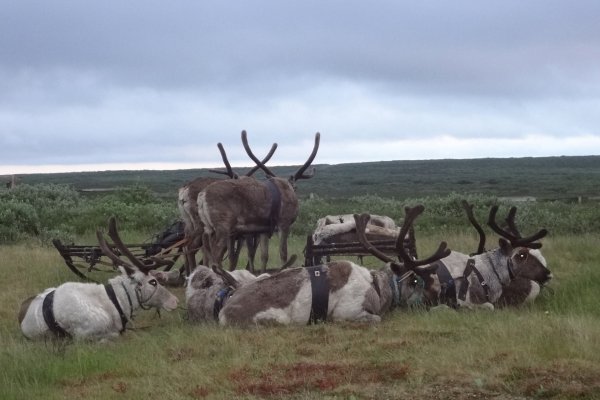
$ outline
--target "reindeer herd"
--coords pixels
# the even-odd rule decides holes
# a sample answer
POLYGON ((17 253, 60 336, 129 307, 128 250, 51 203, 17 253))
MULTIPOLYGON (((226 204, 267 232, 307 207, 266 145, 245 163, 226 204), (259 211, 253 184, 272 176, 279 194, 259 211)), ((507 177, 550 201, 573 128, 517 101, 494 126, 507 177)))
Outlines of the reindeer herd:
POLYGON ((314 177, 314 167, 309 170, 319 148, 320 134, 315 135, 313 148, 305 163, 289 177, 277 177, 266 165, 278 146, 274 144, 262 161, 251 151, 245 130, 241 136, 243 147, 256 166, 244 174, 234 173, 222 144, 218 145, 226 170, 211 170, 227 177, 223 179, 201 177, 179 188, 178 207, 185 226, 185 266, 179 270, 169 273, 158 270, 159 264, 138 259, 129 251, 120 238, 114 218, 109 221, 108 234, 114 245, 108 244, 102 232, 98 231, 98 241, 104 253, 122 273, 104 285, 68 282, 31 297, 23 302, 19 315, 21 330, 27 338, 67 337, 105 340, 118 337, 139 308, 175 310, 179 300, 164 287, 171 283, 185 284, 185 301, 189 320, 198 323, 214 321, 221 325, 247 326, 270 324, 306 324, 322 321, 350 321, 376 323, 390 310, 414 307, 467 309, 515 306, 533 301, 552 277, 539 248, 546 229, 524 238, 515 225, 516 207, 510 209, 502 228, 496 219, 499 207, 491 207, 487 223, 500 237, 498 245, 487 251, 485 233, 474 217, 471 204, 463 203, 467 216, 480 235, 478 250, 469 255, 450 250, 444 241, 430 257, 417 259, 416 248, 407 248, 408 237, 414 238, 414 221, 425 211, 422 205, 407 209, 400 228, 389 217, 370 215, 366 213, 323 217, 312 237, 320 241, 358 241, 366 251, 385 263, 380 269, 371 269, 349 260, 329 260, 316 266, 294 266, 297 257, 288 257, 287 242, 291 227, 298 215, 299 203, 296 191, 297 181, 314 177), (280 268, 268 270, 268 241, 275 232, 279 235, 280 268), (236 269, 242 245, 247 246, 248 262, 246 269, 236 269), (378 248, 376 239, 383 238, 395 240, 393 251, 378 248), (260 246, 261 275, 255 273, 255 253, 260 246), (254 176, 260 169, 268 179, 261 180, 254 176), (228 270, 223 268, 224 259, 228 260, 228 270))

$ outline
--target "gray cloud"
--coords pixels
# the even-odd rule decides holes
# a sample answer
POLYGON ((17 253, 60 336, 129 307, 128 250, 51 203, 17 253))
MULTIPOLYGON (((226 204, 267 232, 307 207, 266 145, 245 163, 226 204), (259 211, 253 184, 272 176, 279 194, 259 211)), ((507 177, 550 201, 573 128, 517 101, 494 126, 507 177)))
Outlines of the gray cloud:
POLYGON ((600 2, 535 1, 523 2, 422 1, 415 3, 383 1, 373 3, 345 1, 288 3, 272 1, 255 1, 236 4, 213 1, 193 2, 178 1, 94 2, 55 1, 42 4, 28 0, 3 4, 0 29, 0 165, 162 162, 220 162, 214 144, 223 140, 239 163, 245 158, 239 148, 239 131, 248 129, 254 144, 266 147, 275 140, 294 149, 311 141, 315 131, 322 130, 324 147, 340 148, 347 144, 442 137, 519 139, 533 134, 549 137, 597 135, 600 118, 596 116, 600 98, 600 24, 600 2))

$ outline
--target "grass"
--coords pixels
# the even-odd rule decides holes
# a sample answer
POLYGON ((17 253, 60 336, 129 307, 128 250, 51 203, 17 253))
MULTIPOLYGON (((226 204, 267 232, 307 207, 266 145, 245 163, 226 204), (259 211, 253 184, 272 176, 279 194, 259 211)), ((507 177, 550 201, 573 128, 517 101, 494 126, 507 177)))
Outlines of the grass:
MULTIPOLYGON (((600 273, 595 262, 600 256, 600 234, 545 238, 543 252, 555 276, 551 292, 546 290, 533 306, 492 312, 455 312, 395 311, 387 315, 380 325, 368 326, 348 323, 298 327, 274 327, 243 330, 212 325, 191 325, 185 319, 183 310, 163 314, 159 320, 153 312, 140 312, 136 322, 137 330, 127 332, 116 341, 107 344, 77 343, 62 345, 52 342, 29 342, 21 336, 16 319, 19 303, 34 292, 77 278, 67 270, 54 248, 24 245, 0 246, 0 366, 0 399, 67 398, 105 399, 208 399, 255 398, 292 399, 451 398, 464 399, 479 398, 520 399, 524 398, 587 399, 600 398, 600 311, 597 305, 597 295, 600 291, 600 273)), ((418 238, 420 255, 432 252, 439 239, 446 238, 452 248, 469 253, 476 245, 476 238, 469 234, 439 232, 434 235, 418 238)), ((294 236, 290 245, 292 252, 300 255, 305 240, 294 236)), ((174 291, 182 301, 183 291, 178 289, 174 291)), ((271 247, 272 260, 276 255, 274 242, 271 247)))

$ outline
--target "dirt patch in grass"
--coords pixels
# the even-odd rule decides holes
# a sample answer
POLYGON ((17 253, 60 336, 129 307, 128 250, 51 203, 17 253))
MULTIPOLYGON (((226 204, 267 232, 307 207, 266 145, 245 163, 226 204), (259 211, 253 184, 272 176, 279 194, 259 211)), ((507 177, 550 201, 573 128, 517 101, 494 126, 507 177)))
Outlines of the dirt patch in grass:
POLYGON ((409 367, 405 365, 388 364, 380 365, 361 363, 315 363, 303 362, 284 365, 271 364, 265 370, 257 373, 250 372, 250 367, 233 370, 229 375, 230 380, 234 383, 237 395, 276 396, 288 395, 299 392, 310 391, 329 392, 346 385, 367 385, 385 383, 405 379, 409 372, 409 367))
POLYGON ((593 365, 581 365, 577 363, 563 362, 556 362, 546 367, 540 367, 518 368, 511 373, 507 380, 513 384, 518 392, 524 395, 539 398, 600 398, 600 367, 593 365))

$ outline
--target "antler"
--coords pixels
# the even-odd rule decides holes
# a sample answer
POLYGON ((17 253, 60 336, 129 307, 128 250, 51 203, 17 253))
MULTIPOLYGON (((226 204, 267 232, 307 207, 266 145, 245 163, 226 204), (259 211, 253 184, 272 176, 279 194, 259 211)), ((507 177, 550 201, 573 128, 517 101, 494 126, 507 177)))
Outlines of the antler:
POLYGON ((223 171, 214 169, 210 169, 209 172, 211 172, 226 175, 230 177, 232 179, 237 179, 238 177, 237 173, 235 173, 232 169, 223 146, 220 142, 217 145, 218 148, 227 171, 223 171))
POLYGON ((479 234, 479 242, 476 254, 482 254, 485 250, 485 246, 486 238, 485 233, 479 223, 475 219, 473 212, 473 205, 468 203, 465 199, 461 203, 467 214, 469 220, 479 234))
POLYGON ((396 261, 370 243, 366 237, 366 229, 368 222, 370 219, 370 215, 366 213, 360 214, 362 215, 354 214, 354 216, 356 227, 356 231, 359 242, 372 254, 376 257, 385 262, 396 263, 396 261))
POLYGON ((434 254, 427 258, 422 260, 415 260, 408 255, 403 246, 404 238, 414 221, 424 210, 424 205, 419 205, 412 208, 406 207, 405 210, 405 218, 398 237, 397 240, 396 247, 406 267, 412 270, 419 266, 430 264, 442 258, 446 257, 450 254, 450 250, 447 246, 446 242, 442 241, 434 254))
POLYGON ((227 271, 216 265, 213 265, 212 268, 213 271, 222 278, 225 283, 233 288, 236 288, 240 286, 240 283, 227 271))
POLYGON ((513 232, 512 233, 499 227, 496 222, 496 214, 500 206, 496 205, 491 208, 488 220, 488 224, 492 230, 501 236, 509 240, 513 246, 520 246, 535 249, 541 248, 541 243, 533 243, 546 236, 548 232, 546 229, 542 229, 536 233, 528 237, 522 238, 514 223, 514 218, 516 214, 516 207, 511 208, 507 220, 509 227, 513 232))
POLYGON ((103 235, 101 231, 97 229, 96 233, 100 247, 105 255, 111 259, 115 264, 115 265, 119 265, 123 266, 126 271, 127 275, 131 275, 135 272, 135 268, 133 265, 129 264, 116 255, 105 240, 103 235))
MULTIPOLYGON (((236 179, 240 176, 234 172, 229 162, 224 148, 221 142, 217 144, 217 145, 223 161, 226 167, 226 171, 215 169, 209 169, 209 172, 226 175, 232 179, 236 179)), ((262 165, 266 163, 270 160, 274 153, 277 148, 277 144, 275 142, 268 153, 261 161, 262 165)), ((252 176, 259 168, 258 166, 253 166, 244 176, 252 176)))
MULTIPOLYGON (((316 156, 319 147, 320 141, 320 133, 317 132, 315 135, 315 141, 313 149, 308 159, 290 178, 292 182, 296 181, 300 179, 308 179, 314 176, 315 171, 314 168, 311 172, 307 174, 305 173, 306 169, 310 166, 316 156)), ((257 157, 252 152, 248 143, 246 130, 241 132, 241 137, 244 148, 249 157, 256 163, 257 167, 264 171, 268 177, 276 177, 276 175, 268 168, 264 165, 265 161, 259 161, 257 157)))
POLYGON ((148 273, 152 269, 154 269, 159 266, 156 262, 146 264, 132 254, 131 252, 123 242, 120 237, 117 231, 116 224, 115 216, 111 216, 109 220, 109 236, 113 241, 118 250, 126 257, 131 261, 134 266, 144 273, 148 273))
POLYGON ((262 169, 268 177, 276 177, 276 175, 264 165, 264 163, 258 160, 258 158, 254 155, 249 146, 247 139, 247 134, 245 130, 243 130, 241 134, 241 139, 245 150, 249 157, 254 161, 258 168, 262 169))
MULTIPOLYGON (((277 143, 273 143, 273 144, 268 154, 261 160, 261 164, 266 164, 271 158, 277 148, 277 143)), ((252 167, 246 174, 248 177, 253 175, 260 168, 257 164, 256 166, 252 167)))
POLYGON ((319 147, 320 141, 320 134, 318 131, 315 135, 315 140, 313 149, 309 157, 305 163, 299 168, 291 178, 292 181, 296 181, 300 179, 308 179, 313 177, 315 172, 315 168, 313 167, 310 173, 306 174, 304 173, 311 164, 316 156, 319 147))
MULTIPOLYGON (((447 248, 446 242, 441 242, 437 251, 431 256, 423 260, 414 260, 406 251, 404 247, 404 238, 415 220, 424 210, 424 206, 420 205, 413 208, 405 208, 406 215, 396 242, 396 249, 399 256, 402 260, 405 268, 412 270, 420 266, 429 264, 442 258, 447 257, 450 253, 450 249, 447 248)), ((398 267, 398 263, 370 243, 366 237, 366 227, 370 218, 370 214, 363 214, 359 215, 355 214, 354 217, 356 224, 356 230, 358 238, 362 245, 372 254, 383 261, 392 263, 392 266, 398 267)))

